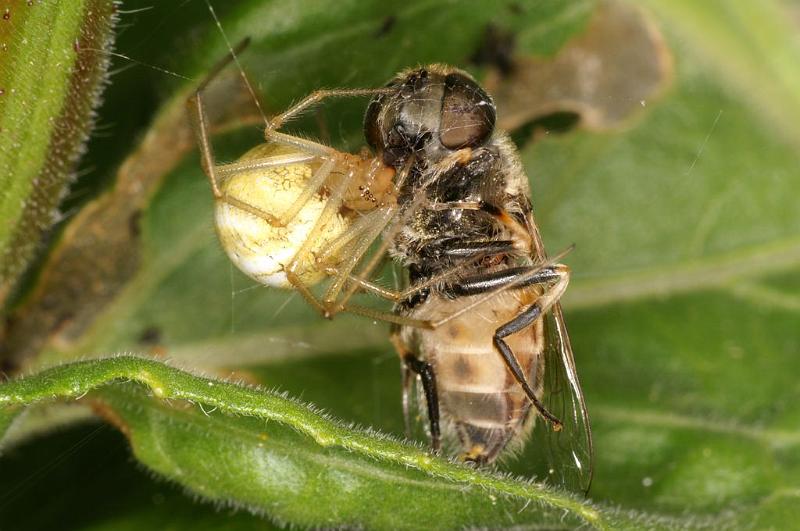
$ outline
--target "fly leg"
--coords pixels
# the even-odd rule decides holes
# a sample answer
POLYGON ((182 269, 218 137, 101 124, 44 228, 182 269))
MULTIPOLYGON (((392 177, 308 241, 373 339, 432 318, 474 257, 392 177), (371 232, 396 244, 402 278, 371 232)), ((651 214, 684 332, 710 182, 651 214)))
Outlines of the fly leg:
POLYGON ((555 431, 560 431, 562 427, 562 422, 546 409, 534 392, 521 368, 515 355, 505 340, 505 338, 530 326, 553 306, 563 294, 568 284, 569 278, 569 269, 564 266, 558 265, 553 267, 554 273, 558 273, 557 280, 553 281, 551 275, 549 285, 535 303, 526 308, 513 319, 498 328, 493 337, 493 342, 507 367, 542 417, 549 421, 555 431))
POLYGON ((413 379, 412 373, 418 375, 422 384, 426 400, 432 451, 438 452, 441 444, 440 413, 435 372, 431 364, 416 357, 403 343, 398 334, 393 332, 391 339, 403 361, 403 391, 402 402, 406 436, 410 438, 411 432, 409 407, 411 386, 413 379))
MULTIPOLYGON (((455 277, 463 270, 465 263, 469 260, 473 260, 497 254, 507 254, 515 251, 514 242, 510 240, 467 240, 457 247, 450 247, 445 251, 445 255, 455 260, 463 261, 423 281, 418 282, 402 291, 393 290, 351 274, 348 279, 352 284, 364 290, 396 303, 400 303, 406 301, 415 295, 431 286, 455 277)), ((472 289, 470 286, 463 289, 472 289)), ((460 282, 459 287, 464 283, 460 282)))
POLYGON ((404 362, 406 366, 420 377, 426 399, 428 416, 430 425, 431 443, 433 452, 438 452, 440 448, 441 433, 440 430, 440 417, 436 378, 432 365, 430 363, 418 359, 412 355, 404 356, 404 362))
MULTIPOLYGON (((391 323, 425 329, 435 329, 483 304, 492 298, 509 289, 518 289, 534 285, 544 285, 556 283, 564 276, 569 277, 569 268, 562 264, 553 263, 511 268, 494 273, 471 276, 447 285, 445 291, 455 296, 485 294, 480 298, 458 310, 436 321, 415 319, 396 313, 389 313, 354 305, 343 305, 340 310, 391 323)), ((397 303, 403 304, 408 302, 411 297, 432 285, 443 282, 457 275, 462 269, 463 264, 459 264, 423 282, 418 283, 402 292, 391 290, 354 275, 348 275, 348 280, 357 287, 397 303)), ((513 242, 476 241, 455 250, 454 256, 460 253, 474 257, 492 255, 483 251, 501 251, 506 252, 514 249, 513 242)), ((329 274, 336 274, 332 268, 329 274)), ((553 303, 549 303, 547 308, 551 307, 553 303)))
POLYGON ((455 296, 468 296, 486 293, 492 294, 502 288, 509 289, 520 289, 534 285, 546 285, 559 283, 564 276, 569 277, 569 269, 560 263, 542 268, 527 266, 511 268, 494 272, 466 277, 446 289, 455 296))
POLYGON ((515 318, 497 329, 493 337, 493 343, 499 352, 505 364, 539 413, 543 417, 550 421, 555 431, 560 431, 562 427, 562 422, 546 409, 530 386, 524 373, 515 355, 503 338, 530 326, 542 313, 541 307, 536 303, 524 310, 515 318))

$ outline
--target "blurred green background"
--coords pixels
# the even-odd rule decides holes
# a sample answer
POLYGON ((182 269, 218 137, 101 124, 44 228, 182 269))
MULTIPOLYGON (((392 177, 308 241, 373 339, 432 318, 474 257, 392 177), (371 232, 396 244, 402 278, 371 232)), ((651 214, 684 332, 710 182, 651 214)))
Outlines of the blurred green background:
MULTIPOLYGON (((564 94, 536 93, 507 111, 523 115, 513 132, 530 178, 536 217, 551 253, 576 243, 567 261, 575 275, 563 305, 595 436, 595 480, 589 497, 605 507, 665 518, 657 525, 684 527, 789 528, 800 514, 800 416, 798 412, 800 357, 800 208, 800 6, 794 1, 658 0, 612 4, 631 11, 652 40, 656 80, 620 119, 596 124, 589 115, 624 102, 643 82, 628 55, 567 56, 563 50, 595 51, 584 43, 608 2, 577 1, 459 2, 267 2, 212 2, 232 42, 249 35, 254 42, 241 58, 269 112, 277 112, 317 87, 376 86, 403 68, 436 61, 454 64, 496 84, 499 93, 534 83, 542 70, 564 94), (514 43, 505 51, 487 40, 487 26, 514 43), (510 58, 518 62, 517 75, 502 77, 496 68, 510 58), (577 106, 568 96, 594 94, 577 106), (595 87, 612 74, 615 81, 603 90, 595 87)), ((293 294, 261 288, 232 268, 214 237, 209 189, 181 119, 185 92, 226 49, 204 1, 184 2, 123 2, 119 17, 112 73, 77 180, 61 208, 66 215, 49 239, 58 252, 42 251, 7 304, 3 354, 26 372, 63 361, 122 352, 152 353, 189 367, 246 378, 320 406, 338 418, 402 436, 399 368, 384 325, 349 316, 323 322, 293 294), (105 271, 106 254, 120 247, 131 271, 105 271), (86 227, 111 227, 90 243, 80 242, 86 227), (101 291, 76 288, 66 278, 102 284, 101 291), (116 224, 136 227, 111 245, 116 224), (94 214, 84 214, 99 201, 108 202, 94 214), (81 276, 70 272, 82 268, 94 271, 81 276)), ((33 413, 0 457, 0 527, 12 529, 231 528, 264 527, 262 518, 198 502, 178 485, 156 477, 131 458, 126 439, 111 426, 86 419, 77 423, 60 408, 44 418, 33 413)), ((213 98, 222 130, 214 138, 219 160, 232 160, 260 139, 252 105, 235 89, 235 72, 213 98)), ((327 137, 336 148, 359 149, 363 102, 337 102, 289 127, 300 134, 327 137)), ((535 437, 521 454, 499 464, 499 469, 530 477, 539 459, 535 437)), ((637 42, 631 33, 616 33, 620 49, 637 42)))

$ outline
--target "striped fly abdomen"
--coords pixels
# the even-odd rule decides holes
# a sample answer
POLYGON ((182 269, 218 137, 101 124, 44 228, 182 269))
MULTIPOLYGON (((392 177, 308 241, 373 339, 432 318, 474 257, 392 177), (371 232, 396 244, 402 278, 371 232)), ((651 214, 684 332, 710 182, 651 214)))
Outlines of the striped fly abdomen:
MULTIPOLYGON (((409 345, 413 354, 431 364, 436 375, 439 401, 446 438, 457 439, 464 459, 485 463, 493 461, 511 441, 522 441, 525 437, 517 437, 532 426, 531 402, 508 370, 492 341, 495 330, 518 314, 521 308, 535 301, 536 296, 528 290, 524 292, 504 293, 453 319, 433 330, 405 327, 401 330, 400 336, 405 345, 409 345)), ((516 354, 520 364, 537 396, 542 395, 543 351, 543 329, 541 321, 511 336, 507 341, 516 354)), ((429 299, 411 312, 410 316, 416 319, 438 320, 454 313, 473 302, 474 297, 463 297, 453 300, 438 297, 429 299)))

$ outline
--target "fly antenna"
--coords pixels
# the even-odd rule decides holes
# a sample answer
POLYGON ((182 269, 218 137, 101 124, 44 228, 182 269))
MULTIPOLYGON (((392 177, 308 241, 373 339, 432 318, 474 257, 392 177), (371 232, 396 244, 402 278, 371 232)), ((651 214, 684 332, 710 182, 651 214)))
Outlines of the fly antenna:
POLYGON ((242 51, 249 43, 250 39, 246 38, 234 47, 232 46, 212 5, 210 0, 204 0, 214 21, 221 34, 230 54, 238 69, 245 85, 253 100, 266 126, 269 127, 270 122, 264 112, 260 101, 241 64, 238 58, 238 53, 242 51))

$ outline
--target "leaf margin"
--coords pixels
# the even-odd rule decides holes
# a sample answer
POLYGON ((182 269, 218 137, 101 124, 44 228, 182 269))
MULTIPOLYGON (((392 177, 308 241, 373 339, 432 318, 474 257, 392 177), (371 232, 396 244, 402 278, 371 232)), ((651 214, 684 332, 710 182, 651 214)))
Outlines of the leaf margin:
POLYGON ((377 460, 415 469, 446 481, 468 484, 504 495, 542 503, 575 515, 591 527, 602 529, 614 527, 610 521, 620 515, 605 516, 601 510, 575 496, 538 483, 485 473, 432 455, 418 447, 377 432, 348 426, 312 407, 277 393, 217 379, 194 375, 152 359, 130 355, 119 356, 69 363, 52 367, 34 375, 10 381, 0 386, 0 438, 4 435, 3 427, 8 428, 14 416, 25 406, 60 399, 79 399, 102 386, 120 380, 137 382, 148 388, 154 397, 163 400, 183 400, 218 408, 223 413, 252 417, 284 424, 309 437, 323 448, 334 446, 377 460))

